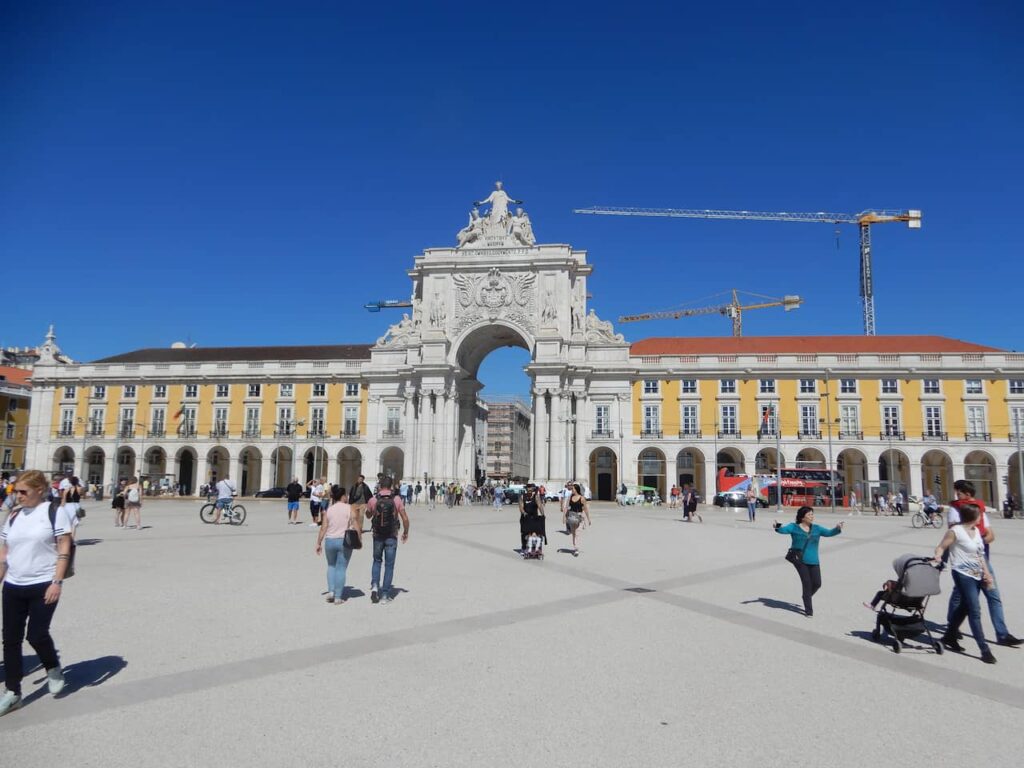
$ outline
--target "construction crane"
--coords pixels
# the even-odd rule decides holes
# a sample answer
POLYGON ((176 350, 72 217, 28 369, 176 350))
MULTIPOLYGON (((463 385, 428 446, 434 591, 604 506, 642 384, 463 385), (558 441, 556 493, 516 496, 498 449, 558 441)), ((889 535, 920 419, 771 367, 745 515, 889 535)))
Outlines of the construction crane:
POLYGON ((379 312, 384 309, 410 307, 413 305, 411 300, 380 300, 375 302, 371 302, 364 304, 364 308, 371 312, 379 312))
POLYGON ((762 302, 743 305, 740 302, 737 289, 732 289, 732 302, 712 306, 686 309, 669 310, 621 316, 617 318, 619 322, 632 322, 648 320, 670 318, 675 319, 686 317, 718 313, 729 317, 732 321, 732 336, 737 337, 742 337, 742 312, 748 310, 768 308, 782 306, 787 312, 799 307, 804 302, 800 296, 790 295, 778 298, 743 292, 747 295, 768 300, 762 302))
POLYGON ((680 218, 728 219, 803 222, 858 225, 860 232, 860 295, 862 299, 864 330, 865 335, 872 336, 876 334, 876 329, 871 256, 871 225, 880 223, 906 222, 909 228, 921 228, 922 212, 918 210, 872 210, 854 214, 820 212, 807 213, 709 210, 667 209, 612 207, 593 207, 582 209, 575 209, 573 213, 584 214, 680 218))

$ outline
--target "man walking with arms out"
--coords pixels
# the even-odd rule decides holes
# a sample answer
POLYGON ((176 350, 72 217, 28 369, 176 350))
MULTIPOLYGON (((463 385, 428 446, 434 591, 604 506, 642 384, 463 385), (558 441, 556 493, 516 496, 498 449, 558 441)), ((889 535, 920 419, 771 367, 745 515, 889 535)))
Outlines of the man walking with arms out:
POLYGON ((408 540, 409 522, 402 498, 392 490, 392 479, 386 476, 381 479, 376 495, 370 499, 366 506, 366 516, 372 520, 373 546, 373 560, 371 576, 371 602, 376 603, 382 601, 387 604, 392 601, 392 590, 394 566, 397 552, 399 519, 401 521, 402 533, 401 539, 404 544, 408 540), (383 585, 380 580, 382 561, 384 565, 383 585))

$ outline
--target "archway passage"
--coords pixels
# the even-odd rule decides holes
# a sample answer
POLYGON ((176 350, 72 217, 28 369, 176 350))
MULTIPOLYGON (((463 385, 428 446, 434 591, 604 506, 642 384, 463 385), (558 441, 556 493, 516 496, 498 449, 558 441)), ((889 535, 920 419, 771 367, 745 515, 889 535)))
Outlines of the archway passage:
POLYGON ((778 468, 785 466, 785 458, 773 447, 767 447, 760 450, 755 457, 755 474, 776 474, 778 468))
POLYGON ((123 447, 118 450, 116 464, 116 478, 119 482, 122 478, 128 480, 136 476, 136 455, 134 450, 129 447, 123 447))
POLYGON ((179 450, 175 456, 178 491, 179 495, 190 495, 196 490, 196 469, 198 462, 198 456, 193 448, 187 447, 179 450))
POLYGON ((813 448, 804 448, 798 452, 795 461, 795 468, 816 469, 827 469, 827 464, 824 454, 820 450, 813 448))
POLYGON ((997 479, 995 459, 990 454, 984 451, 972 451, 965 457, 964 466, 964 477, 975 486, 975 497, 985 502, 987 506, 997 507, 997 479))
POLYGON ((1015 509, 1021 509, 1024 498, 1024 484, 1021 483, 1021 453, 1015 451, 1010 457, 1008 464, 1008 489, 1013 496, 1015 509))
POLYGON ((676 475, 675 479, 680 489, 684 489, 688 486, 692 487, 701 498, 705 498, 705 458, 703 452, 696 448, 690 447, 679 451, 676 458, 676 475))
POLYGON ((271 459, 272 487, 286 487, 294 476, 293 465, 292 452, 291 448, 281 446, 275 449, 271 455, 271 459))
POLYGON ((86 450, 84 456, 85 466, 83 474, 90 484, 94 484, 102 489, 105 482, 104 477, 105 453, 100 447, 93 447, 86 450))
POLYGON ((716 473, 714 493, 718 493, 717 481, 718 473, 724 468, 727 475, 738 475, 745 474, 745 460, 741 451, 737 448, 728 447, 719 450, 716 459, 716 473))
POLYGON ((943 451, 935 449, 926 452, 922 458, 921 466, 923 491, 928 490, 935 494, 939 501, 953 499, 952 483, 955 479, 953 475, 953 465, 951 457, 943 451))
POLYGON ((901 492, 905 498, 909 496, 910 478, 909 471, 910 465, 908 457, 903 452, 898 450, 886 449, 882 454, 879 460, 879 481, 877 490, 884 494, 901 492))
POLYGON ((58 449, 55 453, 53 459, 53 471, 57 473, 75 473, 75 455, 74 450, 69 447, 65 446, 58 449))
POLYGON ((206 480, 210 485, 214 485, 222 479, 229 476, 230 470, 230 461, 227 449, 221 446, 216 446, 209 451, 207 455, 207 465, 206 480))
POLYGON ((245 448, 240 452, 238 460, 238 487, 242 495, 249 496, 260 490, 262 454, 257 448, 250 446, 245 448))
POLYGON ((656 448, 647 448, 641 452, 638 459, 637 474, 640 485, 649 488, 654 488, 663 501, 666 497, 666 460, 662 451, 656 448))
POLYGON ((385 450, 381 455, 380 461, 381 465, 380 471, 384 475, 400 482, 404 476, 404 452, 400 449, 396 447, 392 447, 385 450))
POLYGON ((847 504, 850 500, 849 496, 851 492, 855 493, 858 505, 863 505, 869 498, 868 463, 864 453, 856 449, 845 449, 838 454, 836 468, 842 480, 843 491, 847 498, 847 504))
POLYGON ((338 472, 339 484, 346 489, 351 489, 359 475, 363 474, 362 469, 362 456, 358 449, 350 446, 342 449, 338 455, 338 472))
POLYGON ((593 500, 609 501, 614 500, 619 482, 617 459, 615 452, 609 448, 601 447, 591 452, 589 463, 590 467, 590 484, 591 492, 593 500))
POLYGON ((318 479, 326 477, 329 464, 329 458, 326 450, 318 446, 308 449, 305 453, 303 458, 305 473, 305 482, 308 483, 315 478, 318 479))

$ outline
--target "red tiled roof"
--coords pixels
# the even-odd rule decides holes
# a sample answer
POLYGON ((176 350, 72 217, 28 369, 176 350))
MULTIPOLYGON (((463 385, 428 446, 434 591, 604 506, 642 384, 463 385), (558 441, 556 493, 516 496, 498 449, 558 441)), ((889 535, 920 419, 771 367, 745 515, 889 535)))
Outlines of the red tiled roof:
POLYGON ((1000 352, 1004 350, 940 336, 822 336, 708 337, 659 337, 640 340, 631 344, 631 356, 659 355, 804 354, 912 354, 971 353, 1000 352))
POLYGON ((30 381, 31 371, 20 368, 8 366, 0 366, 0 380, 4 380, 11 384, 23 386, 31 386, 30 381))
POLYGON ((370 344, 351 345, 279 346, 172 348, 151 348, 141 349, 93 361, 94 364, 129 363, 187 363, 243 361, 352 360, 370 360, 370 344))

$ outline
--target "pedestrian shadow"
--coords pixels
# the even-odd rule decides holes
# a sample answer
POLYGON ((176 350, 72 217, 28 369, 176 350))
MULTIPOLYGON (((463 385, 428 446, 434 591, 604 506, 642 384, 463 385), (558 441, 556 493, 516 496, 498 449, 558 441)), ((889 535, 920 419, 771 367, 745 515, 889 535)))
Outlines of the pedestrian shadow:
POLYGON ((342 598, 346 600, 364 597, 366 593, 360 589, 346 586, 343 593, 342 598))
POLYGON ((76 546, 89 546, 98 544, 103 542, 105 540, 98 538, 83 538, 75 540, 76 546))
MULTIPOLYGON (((848 632, 847 636, 869 642, 873 645, 877 645, 892 651, 895 638, 890 634, 883 631, 877 640, 873 637, 873 631, 853 630, 848 632)), ((919 652, 936 654, 935 647, 922 635, 900 641, 900 652, 919 652)))
POLYGON ((803 614, 804 612, 802 607, 794 603, 779 600, 771 598, 759 597, 745 601, 741 601, 741 604, 745 604, 760 603, 766 607, 779 610, 784 610, 796 613, 803 614))
MULTIPOLYGON (((128 664, 123 657, 110 655, 87 660, 79 661, 63 667, 66 684, 63 690, 56 698, 63 698, 75 694, 84 688, 100 686, 125 668, 128 664)), ((48 688, 40 687, 24 699, 25 705, 48 693, 48 688)), ((35 685, 42 685, 48 678, 44 675, 32 681, 35 685)), ((32 666, 41 669, 36 658, 32 666)))

